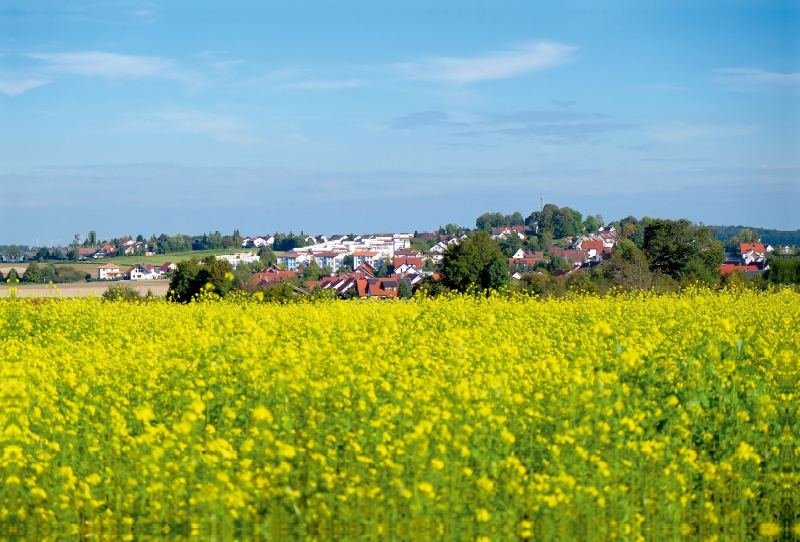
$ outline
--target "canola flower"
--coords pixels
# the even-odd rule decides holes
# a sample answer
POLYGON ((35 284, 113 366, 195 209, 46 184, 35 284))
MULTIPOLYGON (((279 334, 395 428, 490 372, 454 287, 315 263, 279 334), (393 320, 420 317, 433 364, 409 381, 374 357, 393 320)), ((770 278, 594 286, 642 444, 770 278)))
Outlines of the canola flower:
POLYGON ((308 539, 420 539, 423 531, 435 539, 472 540, 547 539, 605 540, 744 539, 798 536, 800 417, 797 386, 800 375, 800 295, 793 292, 697 292, 680 295, 625 294, 602 299, 585 295, 542 302, 525 298, 455 296, 406 302, 343 301, 279 306, 239 299, 181 305, 158 301, 126 303, 94 299, 0 301, 0 476, 0 521, 15 526, 70 525, 73 533, 110 532, 130 540, 137 524, 172 525, 173 533, 202 535, 205 529, 258 535, 287 527, 308 539))

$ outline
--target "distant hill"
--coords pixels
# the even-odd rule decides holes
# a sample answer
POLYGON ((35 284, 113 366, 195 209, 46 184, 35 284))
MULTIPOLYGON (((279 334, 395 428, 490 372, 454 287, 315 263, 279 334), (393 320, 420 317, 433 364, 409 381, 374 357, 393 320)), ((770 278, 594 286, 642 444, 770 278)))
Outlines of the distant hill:
POLYGON ((727 242, 739 233, 743 229, 750 229, 756 231, 763 242, 774 246, 779 245, 783 245, 800 246, 800 230, 790 231, 740 226, 708 226, 717 232, 717 237, 720 241, 727 242))

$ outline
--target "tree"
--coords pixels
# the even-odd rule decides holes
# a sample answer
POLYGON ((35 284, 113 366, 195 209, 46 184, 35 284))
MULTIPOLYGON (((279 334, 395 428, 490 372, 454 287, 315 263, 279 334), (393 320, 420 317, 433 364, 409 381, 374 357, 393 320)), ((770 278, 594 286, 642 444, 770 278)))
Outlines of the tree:
POLYGON ((741 229, 737 237, 738 237, 740 243, 758 243, 760 240, 758 233, 754 230, 750 229, 741 229))
POLYGON ((720 242, 716 240, 713 231, 704 226, 695 226, 687 220, 655 220, 644 227, 644 251, 650 262, 651 270, 669 275, 677 280, 695 277, 704 280, 713 280, 718 273, 717 269, 725 260, 724 248, 720 242))
POLYGON ((18 273, 15 268, 11 268, 8 274, 5 278, 7 283, 15 283, 19 282, 19 277, 18 273))
POLYGON ((746 273, 740 270, 734 270, 722 276, 720 283, 721 286, 727 289, 737 289, 737 290, 749 288, 753 282, 746 273))
POLYGON ((770 263, 770 267, 764 275, 764 279, 771 284, 782 284, 786 285, 793 284, 800 284, 800 257, 792 258, 775 258, 770 263))
POLYGON ((506 260, 499 246, 486 231, 476 231, 460 242, 449 245, 443 254, 442 265, 443 284, 449 288, 464 292, 472 285, 488 289, 498 282, 498 271, 501 265, 507 275, 506 260))
POLYGON ((430 248, 430 245, 420 238, 416 237, 410 239, 410 248, 417 251, 421 253, 427 252, 430 248))
POLYGON ((588 232, 593 232, 598 230, 603 227, 603 220, 601 215, 598 214, 593 216, 591 215, 587 216, 583 223, 584 228, 588 232))
POLYGON ((352 254, 348 254, 343 257, 342 261, 342 265, 339 269, 349 270, 353 270, 354 266, 354 257, 352 254))
POLYGON ((35 258, 39 261, 44 261, 50 258, 50 250, 46 247, 40 247, 37 251, 35 258))
POLYGON ((110 286, 102 295, 103 298, 110 301, 138 301, 141 297, 140 292, 131 285, 120 284, 110 286))
POLYGON ((558 239, 579 234, 583 229, 582 214, 568 207, 559 208, 553 204, 546 204, 542 211, 535 211, 525 220, 525 224, 529 226, 537 225, 540 233, 550 233, 553 237, 558 239))
POLYGON ((403 299, 408 299, 412 297, 412 292, 406 280, 400 280, 398 288, 398 298, 403 299))
POLYGON ((630 239, 625 239, 619 243, 609 260, 603 262, 602 267, 609 279, 615 284, 627 290, 641 289, 645 290, 650 288, 653 283, 653 276, 646 256, 630 239))
POLYGON ((89 246, 93 246, 97 244, 97 238, 96 231, 92 230, 90 230, 87 237, 87 242, 89 246))
POLYGON ((41 270, 37 262, 33 261, 35 262, 30 262, 23 276, 23 282, 33 283, 37 283, 41 282, 42 276, 41 270))
POLYGON ((393 262, 387 259, 383 259, 380 267, 376 270, 375 277, 378 278, 385 278, 394 272, 394 267, 393 262))
POLYGON ((88 275, 85 272, 73 267, 64 267, 56 268, 53 266, 48 266, 44 269, 48 267, 53 267, 54 270, 53 274, 49 280, 55 283, 71 283, 85 281, 88 275))
POLYGON ((523 240, 514 232, 510 232, 500 237, 496 240, 502 251, 505 256, 511 258, 516 251, 523 246, 523 240))
POLYGON ((213 292, 224 297, 233 287, 233 266, 226 260, 218 260, 213 256, 209 256, 203 259, 193 258, 179 263, 170 282, 168 299, 178 302, 185 303, 190 301, 202 291, 206 289, 206 285, 210 284, 213 292))
POLYGON ((455 235, 463 231, 463 228, 458 225, 454 223, 448 223, 444 228, 446 234, 451 235, 455 235))
POLYGON ((242 246, 243 237, 240 234, 238 229, 234 229, 234 230, 231 237, 232 237, 235 246, 240 247, 242 246))
POLYGON ((80 256, 79 247, 76 245, 72 247, 72 249, 68 252, 67 256, 67 260, 73 262, 78 261, 80 256))
POLYGON ((263 267, 269 267, 277 262, 277 258, 273 251, 271 247, 267 246, 259 248, 258 254, 260 262, 263 267))
POLYGON ((510 215, 506 215, 505 218, 508 226, 524 226, 524 219, 521 214, 517 211, 516 211, 510 215))
POLYGON ((502 227, 508 225, 505 216, 501 213, 497 212, 495 213, 485 213, 476 219, 476 229, 490 232, 493 227, 502 227))
POLYGON ((320 280, 320 277, 324 275, 324 270, 317 264, 315 260, 311 260, 309 264, 304 270, 302 275, 304 281, 316 281, 320 280))
POLYGON ((425 294, 431 297, 436 297, 447 293, 452 290, 441 281, 434 280, 433 277, 427 276, 420 282, 416 288, 416 290, 425 294))
POLYGON ((267 288, 263 288, 259 291, 263 292, 263 301, 266 303, 271 303, 286 304, 294 301, 298 295, 297 292, 292 285, 285 283, 279 283, 267 288))
POLYGON ((41 274, 42 282, 48 282, 52 281, 55 282, 56 268, 53 264, 47 264, 42 270, 41 274))
POLYGON ((500 259, 493 259, 489 265, 484 270, 481 277, 481 285, 486 289, 492 289, 497 290, 508 285, 510 281, 510 278, 507 265, 505 261, 500 259))

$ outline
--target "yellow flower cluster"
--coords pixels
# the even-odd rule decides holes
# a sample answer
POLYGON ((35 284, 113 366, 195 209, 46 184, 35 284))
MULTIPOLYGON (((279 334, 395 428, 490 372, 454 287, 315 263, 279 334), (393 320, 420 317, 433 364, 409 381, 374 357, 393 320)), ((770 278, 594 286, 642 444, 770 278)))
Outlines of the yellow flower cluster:
POLYGON ((97 299, 0 302, 0 470, 0 521, 79 526, 80 530, 135 528, 137 524, 169 525, 185 534, 222 527, 260 532, 286 527, 316 540, 402 533, 416 539, 414 528, 480 539, 658 539, 659 533, 677 538, 692 533, 741 540, 799 529, 788 510, 799 506, 800 402, 800 294, 781 292, 691 292, 680 295, 625 294, 603 299, 585 296, 543 302, 524 298, 455 296, 406 302, 344 301, 278 306, 242 300, 181 304, 105 302, 97 299))

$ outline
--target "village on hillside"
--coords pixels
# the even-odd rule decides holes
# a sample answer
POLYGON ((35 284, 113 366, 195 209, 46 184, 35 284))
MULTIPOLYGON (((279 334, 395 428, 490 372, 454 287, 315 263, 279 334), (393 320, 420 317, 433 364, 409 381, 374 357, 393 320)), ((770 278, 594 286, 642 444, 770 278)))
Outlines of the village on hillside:
MULTIPOLYGON (((317 280, 305 281, 309 290, 316 287, 343 296, 388 298, 397 297, 403 283, 411 290, 425 278, 438 279, 437 267, 448 247, 467 237, 465 233, 452 235, 425 232, 415 237, 429 242, 437 240, 426 252, 410 248, 415 235, 408 233, 390 233, 359 236, 338 235, 313 237, 313 244, 291 249, 277 256, 277 262, 252 274, 252 284, 258 287, 270 288, 286 280, 300 278, 309 266, 314 265, 325 271, 317 280), (388 263, 391 271, 387 277, 378 277, 378 271, 388 263)), ((612 225, 584 235, 564 238, 566 249, 553 244, 548 250, 530 251, 520 248, 507 259, 509 275, 518 279, 535 268, 537 263, 547 262, 555 256, 568 263, 567 268, 553 270, 553 276, 569 275, 598 265, 611 257, 617 243, 617 232, 612 225)), ((169 262, 157 267, 142 262, 123 270, 111 262, 97 267, 97 280, 156 280, 168 278, 177 267, 176 263, 169 262)), ((760 243, 740 243, 740 257, 729 257, 719 269, 722 275, 739 269, 752 277, 769 269, 765 255, 775 250, 771 245, 760 243)), ((516 235, 522 241, 527 234, 537 234, 535 228, 519 226, 492 227, 491 235, 496 241, 516 235)), ((251 264, 259 262, 259 256, 253 252, 238 252, 215 256, 220 260, 227 260, 235 270, 241 263, 251 264)), ((274 236, 243 237, 242 249, 270 247, 274 244, 274 236)))
MULTIPOLYGON (((621 246, 624 254, 633 241, 641 249, 646 224, 631 217, 605 225, 599 215, 582 218, 577 211, 548 204, 525 220, 518 214, 486 213, 477 219, 475 231, 452 224, 433 232, 318 235, 288 234, 241 236, 237 230, 225 237, 218 232, 200 236, 153 236, 148 240, 141 236, 98 242, 95 231, 90 231, 85 241, 78 234, 70 247, 44 247, 21 250, 7 249, 0 254, 3 263, 9 265, 36 262, 51 264, 60 262, 99 263, 92 273, 73 272, 92 281, 151 281, 171 279, 182 262, 194 258, 202 265, 208 261, 226 261, 237 274, 239 287, 268 290, 279 285, 289 285, 299 294, 318 290, 344 297, 367 297, 392 298, 413 291, 424 282, 439 282, 446 254, 478 230, 485 232, 504 263, 508 279, 526 279, 534 274, 570 278, 593 270, 610 259, 621 246), (165 261, 173 253, 174 259, 165 261)), ((724 256, 715 256, 714 268, 720 277, 738 271, 751 278, 764 274, 770 268, 768 255, 777 251, 774 247, 757 239, 754 231, 742 229, 742 243, 737 236, 727 243, 724 256)), ((788 246, 778 246, 781 255, 796 251, 788 246)))

